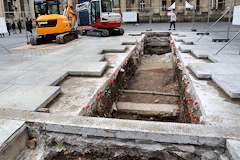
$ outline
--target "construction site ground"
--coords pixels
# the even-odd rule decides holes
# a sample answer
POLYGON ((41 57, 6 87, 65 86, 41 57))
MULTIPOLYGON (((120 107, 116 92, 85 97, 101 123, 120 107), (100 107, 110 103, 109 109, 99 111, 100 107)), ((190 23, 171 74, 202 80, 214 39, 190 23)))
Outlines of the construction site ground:
MULTIPOLYGON (((125 32, 124 36, 102 37, 89 37, 83 36, 67 44, 61 45, 52 43, 48 45, 32 46, 26 44, 25 34, 19 34, 4 38, 0 38, 0 74, 0 159, 7 160, 16 159, 21 160, 60 159, 92 159, 112 157, 108 159, 137 159, 142 156, 144 158, 175 159, 179 158, 192 159, 201 159, 240 160, 240 155, 240 64, 240 37, 238 37, 220 53, 216 55, 217 52, 226 42, 211 42, 215 38, 226 38, 227 23, 219 23, 208 36, 196 35, 196 32, 191 32, 191 23, 178 23, 176 31, 170 31, 169 42, 172 52, 160 55, 144 55, 144 43, 147 37, 145 33, 150 27, 153 32, 169 32, 167 23, 160 24, 133 24, 123 25, 125 32), (151 107, 147 104, 165 104, 180 108, 176 119, 170 121, 151 118, 134 118, 132 114, 125 116, 100 116, 94 115, 94 111, 101 103, 108 93, 113 93, 114 86, 117 82, 117 77, 124 74, 140 56, 142 61, 138 65, 134 76, 128 83, 127 87, 120 90, 135 90, 161 92, 175 94, 180 96, 166 96, 125 93, 120 92, 118 102, 141 103, 142 107, 151 107), (96 151, 103 151, 100 153, 110 153, 101 155, 96 151), (50 141, 54 141, 54 145, 49 145, 50 141), (178 79, 174 79, 175 74, 178 74, 178 79), (46 148, 42 148, 44 144, 48 144, 46 148)), ((196 23, 197 32, 204 32, 210 24, 196 23)), ((233 37, 240 28, 233 25, 229 37, 233 37)), ((160 110, 155 111, 162 115, 164 111, 160 110)))

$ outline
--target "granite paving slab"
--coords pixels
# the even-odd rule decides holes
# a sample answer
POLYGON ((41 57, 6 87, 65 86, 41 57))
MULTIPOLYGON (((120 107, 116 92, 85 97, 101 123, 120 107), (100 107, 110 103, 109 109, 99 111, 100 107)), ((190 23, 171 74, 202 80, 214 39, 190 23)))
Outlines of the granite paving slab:
POLYGON ((44 107, 53 99, 60 93, 60 87, 47 86, 30 86, 18 85, 14 85, 1 92, 0 95, 0 108, 12 108, 21 110, 36 111, 39 107, 44 107))
POLYGON ((56 85, 63 80, 68 76, 68 73, 65 71, 60 70, 58 71, 29 71, 15 79, 11 81, 11 84, 24 85, 30 85, 47 86, 54 86, 56 85))
POLYGON ((63 70, 67 71, 69 75, 80 76, 102 76, 102 75, 107 67, 108 63, 106 62, 84 62, 86 63, 80 62, 82 63, 72 63, 66 66, 65 66, 63 70))
MULTIPOLYGON (((221 47, 217 48, 202 48, 204 49, 195 48, 191 49, 191 55, 192 53, 195 57, 199 58, 202 58, 207 59, 208 57, 214 55, 212 56, 216 55, 217 52, 221 47)), ((221 55, 219 54, 224 55, 237 55, 239 51, 236 49, 224 49, 218 54, 221 55)))
POLYGON ((6 140, 12 135, 20 128, 24 125, 24 121, 14 120, 8 120, 0 119, 0 148, 6 140))
POLYGON ((228 139, 227 142, 227 148, 232 157, 233 160, 239 160, 240 158, 240 141, 228 139))
POLYGON ((25 73, 24 71, 20 71, 8 70, 0 70, 0 76, 1 74, 0 79, 0 84, 11 84, 12 82, 13 81, 17 78, 21 76, 25 73))
POLYGON ((213 74, 223 74, 227 75, 234 74, 240 74, 240 64, 236 64, 218 63, 189 63, 188 66, 191 71, 195 74, 197 78, 204 79, 209 79, 211 78, 213 74))
POLYGON ((208 59, 215 63, 226 63, 235 64, 239 64, 240 62, 240 55, 238 54, 234 54, 220 55, 222 54, 218 55, 212 54, 213 55, 208 55, 208 59))
POLYGON ((212 79, 226 94, 232 98, 240 98, 240 74, 225 75, 213 74, 211 78, 212 78, 212 79))

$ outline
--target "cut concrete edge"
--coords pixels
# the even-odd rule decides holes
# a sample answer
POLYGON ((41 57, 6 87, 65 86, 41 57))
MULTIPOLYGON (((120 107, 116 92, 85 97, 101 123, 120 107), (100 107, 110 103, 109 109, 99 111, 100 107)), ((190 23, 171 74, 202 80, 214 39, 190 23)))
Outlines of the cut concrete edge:
POLYGON ((218 63, 219 62, 217 58, 214 57, 216 56, 212 54, 208 56, 208 59, 214 63, 218 63))
POLYGON ((36 111, 40 108, 44 108, 45 107, 53 100, 61 93, 61 88, 56 86, 51 87, 54 89, 53 93, 41 104, 39 104, 41 105, 37 107, 34 111, 36 111))
POLYGON ((208 56, 210 55, 206 54, 197 54, 192 50, 189 52, 197 58, 202 59, 208 59, 208 56))
POLYGON ((129 47, 125 46, 122 45, 121 47, 123 48, 110 49, 112 48, 104 49, 102 50, 102 54, 107 53, 124 53, 127 49, 129 47))
POLYGON ((54 81, 52 82, 50 82, 49 86, 55 86, 59 84, 61 82, 68 76, 69 76, 68 72, 65 72, 65 73, 54 81))
POLYGON ((73 76, 94 76, 101 77, 106 69, 108 65, 108 62, 99 62, 97 63, 102 63, 103 65, 101 69, 99 70, 101 71, 68 71, 68 75, 73 76))
POLYGON ((161 122, 140 121, 103 118, 92 117, 78 116, 69 117, 67 116, 61 116, 54 114, 34 112, 23 111, 19 110, 0 109, 0 118, 11 119, 23 120, 29 122, 40 123, 46 127, 46 131, 53 132, 69 134, 73 134, 87 136, 93 136, 109 138, 148 140, 165 143, 189 144, 198 145, 203 145, 217 147, 225 147, 226 143, 226 139, 235 139, 240 140, 240 134, 239 136, 240 128, 238 127, 221 126, 201 125, 197 125, 177 123, 161 122))
POLYGON ((230 154, 233 160, 240 160, 240 141, 239 141, 228 139, 227 142, 226 146, 228 150, 228 151, 230 154))
POLYGON ((193 68, 196 66, 193 66, 199 63, 190 63, 187 65, 187 69, 188 67, 192 73, 199 79, 211 79, 211 74, 206 73, 202 73, 202 72, 197 70, 197 71, 193 68))

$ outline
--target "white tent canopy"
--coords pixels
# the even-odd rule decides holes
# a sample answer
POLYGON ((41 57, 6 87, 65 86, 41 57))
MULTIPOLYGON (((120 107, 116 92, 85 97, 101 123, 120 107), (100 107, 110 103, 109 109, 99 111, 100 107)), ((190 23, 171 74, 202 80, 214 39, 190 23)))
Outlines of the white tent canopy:
POLYGON ((0 17, 0 33, 7 33, 8 31, 7 32, 6 22, 4 17, 0 17))
MULTIPOLYGON (((185 8, 189 9, 193 9, 195 7, 189 3, 190 2, 185 1, 185 8)), ((174 2, 168 9, 168 10, 172 10, 176 8, 176 2, 174 2)))
POLYGON ((168 10, 172 10, 176 8, 176 3, 174 2, 168 9, 168 10))
POLYGON ((185 1, 185 8, 189 9, 193 9, 195 7, 189 3, 190 2, 185 1))

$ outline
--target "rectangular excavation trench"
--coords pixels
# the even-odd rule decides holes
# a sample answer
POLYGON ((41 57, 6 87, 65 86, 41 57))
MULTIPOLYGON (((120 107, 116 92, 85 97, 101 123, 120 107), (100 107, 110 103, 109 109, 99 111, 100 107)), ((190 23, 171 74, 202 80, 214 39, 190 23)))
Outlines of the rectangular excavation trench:
POLYGON ((95 109, 88 116, 111 118, 134 120, 157 121, 166 122, 189 123, 198 123, 199 119, 188 116, 188 112, 190 111, 194 114, 201 115, 199 108, 186 101, 186 99, 189 95, 185 89, 186 83, 183 79, 182 72, 178 67, 175 60, 176 58, 170 44, 168 33, 146 33, 147 37, 144 43, 144 54, 139 57, 130 58, 124 69, 124 72, 120 72, 117 76, 114 83, 106 88, 107 91, 101 97, 97 104, 95 109))
MULTIPOLYGON (((102 92, 94 106, 85 116, 131 120, 135 120, 186 123, 199 123, 199 119, 190 117, 188 114, 189 110, 195 114, 201 114, 199 108, 185 100, 189 95, 186 89, 186 83, 183 79, 182 71, 177 67, 174 55, 174 51, 170 52, 168 47, 165 48, 166 53, 155 44, 164 42, 163 46, 170 45, 168 39, 169 34, 148 33, 145 42, 145 54, 139 57, 132 57, 128 60, 114 80, 114 83, 110 83, 102 92), (151 50, 159 51, 152 54, 151 50), (152 39, 155 43, 151 44, 152 39), (155 53, 161 53, 159 56, 155 53)), ((29 140, 37 139, 37 145, 34 150, 28 149, 23 151, 17 160, 27 160, 27 157, 36 157, 40 155, 45 160, 95 160, 116 159, 124 160, 128 159, 141 160, 147 159, 152 160, 172 160, 183 159, 187 160, 194 159, 199 160, 203 159, 210 160, 212 157, 218 159, 221 157, 229 157, 225 147, 221 145, 216 147, 204 145, 165 143, 156 142, 151 140, 144 140, 126 139, 96 136, 86 136, 82 134, 75 134, 52 132, 48 132, 44 131, 44 124, 28 123, 29 140)), ((78 79, 82 77, 68 77, 68 79, 59 85, 66 87, 63 91, 67 91, 66 95, 71 97, 71 88, 78 85, 78 79)), ((59 103, 61 96, 48 106, 51 114, 51 107, 59 103)), ((70 116, 66 109, 65 114, 70 116)))

